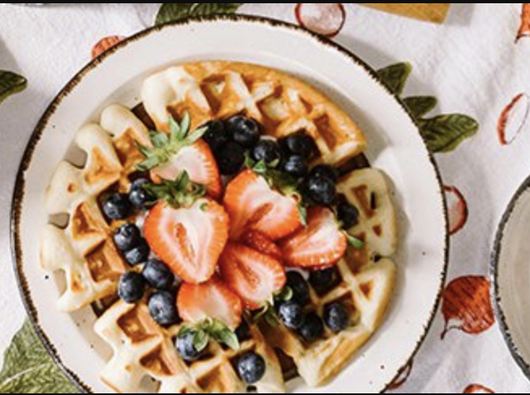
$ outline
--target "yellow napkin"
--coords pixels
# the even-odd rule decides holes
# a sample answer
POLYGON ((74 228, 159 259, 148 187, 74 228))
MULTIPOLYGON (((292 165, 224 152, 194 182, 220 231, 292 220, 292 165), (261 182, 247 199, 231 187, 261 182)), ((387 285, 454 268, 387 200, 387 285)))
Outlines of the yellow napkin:
POLYGON ((422 20, 437 23, 443 23, 447 17, 451 4, 452 3, 400 3, 396 4, 388 3, 363 3, 364 5, 384 11, 422 20))

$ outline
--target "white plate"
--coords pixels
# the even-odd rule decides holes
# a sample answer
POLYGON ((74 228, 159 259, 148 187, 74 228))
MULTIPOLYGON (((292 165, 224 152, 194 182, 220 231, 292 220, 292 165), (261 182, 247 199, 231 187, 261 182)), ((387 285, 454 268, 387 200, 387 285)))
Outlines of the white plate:
POLYGON ((52 355, 81 389, 98 392, 108 391, 97 377, 111 352, 91 331, 95 316, 89 309, 72 316, 58 313, 55 306, 59 293, 56 283, 45 276, 39 267, 39 233, 47 220, 43 207, 44 192, 57 165, 64 157, 76 131, 85 123, 96 120, 102 108, 111 103, 118 102, 132 107, 137 104, 140 82, 151 73, 173 63, 211 59, 247 61, 287 71, 323 90, 357 120, 369 136, 368 157, 374 166, 384 170, 393 182, 393 191, 400 214, 401 247, 397 261, 399 268, 398 284, 386 322, 353 363, 327 387, 316 390, 307 388, 297 382, 291 385, 293 393, 325 393, 380 392, 386 388, 417 351, 435 314, 445 276, 448 248, 448 237, 445 204, 439 177, 434 162, 404 106, 377 78, 374 72, 354 55, 326 40, 293 26, 260 18, 242 17, 222 17, 190 21, 154 28, 139 34, 106 53, 79 73, 56 98, 42 119, 30 142, 20 169, 13 207, 13 252, 22 293, 32 319, 52 355))
POLYGON ((530 295, 527 291, 530 283, 530 267, 528 263, 530 252, 530 244, 527 239, 530 229, 530 177, 523 184, 513 198, 502 220, 498 232, 491 261, 492 295, 500 328, 513 356, 526 376, 530 379, 530 339, 528 335, 530 331, 530 318, 528 314, 530 307, 530 295))

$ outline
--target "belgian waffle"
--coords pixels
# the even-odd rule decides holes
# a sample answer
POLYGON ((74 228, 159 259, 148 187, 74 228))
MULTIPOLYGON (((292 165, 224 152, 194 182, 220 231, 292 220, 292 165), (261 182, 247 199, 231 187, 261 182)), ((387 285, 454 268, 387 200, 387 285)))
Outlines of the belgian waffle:
POLYGON ((395 265, 390 259, 382 257, 391 257, 395 252, 397 241, 397 229, 394 211, 384 177, 378 170, 366 169, 353 172, 341 180, 339 190, 360 209, 359 225, 350 230, 351 234, 366 242, 364 248, 360 250, 352 249, 338 265, 335 286, 324 293, 318 293, 315 289, 311 289, 311 302, 308 308, 322 316, 325 306, 330 303, 339 301, 349 308, 351 327, 338 335, 328 330, 324 339, 310 344, 304 341, 300 336, 281 325, 273 326, 265 324, 263 328, 267 340, 276 348, 281 350, 294 361, 300 375, 308 385, 315 387, 324 384, 337 375, 380 326, 390 300, 395 280, 395 265))
POLYGON ((202 62, 187 64, 170 68, 147 79, 143 86, 142 97, 147 111, 160 130, 167 130, 168 111, 178 118, 185 112, 190 113, 195 127, 199 126, 212 119, 224 119, 234 115, 243 114, 253 118, 263 125, 264 133, 272 137, 279 138, 299 132, 304 131, 313 137, 320 151, 320 160, 325 163, 335 165, 342 164, 363 152, 367 143, 364 134, 351 118, 327 97, 310 86, 289 75, 264 67, 242 63, 226 62, 202 62))
POLYGON ((247 393, 249 386, 242 382, 234 368, 239 357, 250 351, 257 353, 265 358, 267 365, 266 376, 253 388, 259 393, 285 393, 285 388, 282 373, 276 354, 267 344, 258 328, 253 325, 249 326, 249 333, 241 342, 241 347, 237 352, 222 347, 216 343, 211 342, 203 357, 198 361, 190 364, 183 361, 176 352, 173 339, 178 335, 180 329, 178 325, 167 329, 162 328, 153 321, 145 304, 129 305, 120 301, 108 310, 96 323, 96 331, 113 349, 114 355, 101 376, 103 381, 116 391, 125 393, 138 392, 143 377, 148 376, 160 383, 159 393, 247 393))
POLYGON ((68 215, 68 222, 64 228, 49 224, 43 231, 41 251, 41 266, 49 272, 63 271, 66 278, 65 290, 57 303, 60 311, 73 312, 116 293, 116 285, 120 277, 126 270, 126 264, 121 255, 117 250, 112 239, 113 230, 102 213, 98 201, 102 194, 112 188, 125 192, 131 187, 129 177, 135 170, 135 164, 143 159, 137 150, 135 141, 148 143, 146 127, 127 109, 117 106, 111 106, 103 112, 100 124, 93 124, 83 127, 76 135, 75 144, 86 156, 86 162, 81 169, 66 161, 61 162, 46 192, 46 209, 50 216, 68 215))
MULTIPOLYGON (((235 372, 234 363, 244 352, 255 351, 267 361, 267 374, 255 387, 259 393, 285 393, 285 384, 274 347, 293 359, 301 376, 312 386, 321 385, 337 374, 379 326, 389 301, 395 274, 394 264, 388 259, 396 250, 397 236, 394 212, 384 177, 377 171, 368 169, 354 172, 342 179, 339 190, 362 211, 359 223, 350 233, 367 242, 364 249, 350 252, 338 265, 339 277, 335 288, 323 295, 311 290, 312 308, 320 313, 328 302, 339 300, 350 308, 353 327, 338 336, 328 332, 325 339, 308 345, 284 327, 250 326, 250 336, 242 344, 241 351, 235 352, 212 343, 201 360, 191 364, 185 363, 176 352, 173 342, 180 327, 160 328, 150 317, 146 304, 128 305, 120 301, 113 305, 98 319, 95 330, 113 348, 113 355, 102 375, 102 380, 117 392, 135 392, 141 390, 141 380, 147 376, 160 383, 160 393, 240 393, 249 390, 235 372)), ((76 135, 75 144, 86 156, 86 162, 80 167, 65 161, 59 165, 46 194, 46 208, 50 217, 67 216, 66 226, 51 224, 44 229, 41 251, 41 265, 49 272, 64 271, 66 282, 57 306, 61 311, 73 312, 115 295, 118 281, 129 267, 114 245, 111 234, 123 223, 106 221, 99 204, 102 194, 111 191, 128 192, 136 165, 143 160, 135 142, 149 146, 148 129, 131 111, 119 106, 112 106, 104 110, 99 124, 86 125, 76 135)), ((179 119, 188 111, 195 128, 212 119, 225 119, 237 114, 245 114, 262 123, 266 135, 280 138, 302 131, 312 135, 321 153, 316 161, 339 166, 362 153, 366 145, 365 135, 348 115, 321 93, 295 78, 274 70, 248 64, 224 62, 201 62, 173 67, 147 78, 142 90, 143 103, 149 119, 160 131, 167 131, 168 112, 179 119)))

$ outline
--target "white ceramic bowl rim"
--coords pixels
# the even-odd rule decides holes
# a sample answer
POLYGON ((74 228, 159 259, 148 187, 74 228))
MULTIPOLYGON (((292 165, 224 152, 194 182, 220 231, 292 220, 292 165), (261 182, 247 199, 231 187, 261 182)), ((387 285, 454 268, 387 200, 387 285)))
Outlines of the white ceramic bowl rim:
POLYGON ((500 261, 502 252, 505 245, 505 232, 524 194, 530 193, 530 177, 528 177, 519 188, 510 202, 507 209, 502 218, 499 226, 494 244, 490 265, 491 295, 494 307, 496 318, 499 324, 499 328, 511 354, 527 378, 530 380, 530 361, 526 361, 519 349, 512 335, 512 332, 507 319, 506 309, 504 308, 499 279, 500 273, 500 261))
MULTIPOLYGON (((418 128, 416 121, 402 100, 382 82, 374 69, 347 49, 336 43, 324 37, 311 32, 296 25, 263 17, 237 14, 239 15, 222 15, 210 17, 196 17, 152 27, 138 33, 122 41, 93 60, 71 79, 53 100, 38 123, 30 139, 25 151, 18 171, 12 203, 11 216, 11 253, 19 289, 29 317, 37 334, 50 355, 59 367, 76 387, 82 392, 92 392, 90 387, 83 383, 81 379, 62 362, 56 349, 43 329, 38 322, 37 313, 23 270, 22 244, 19 236, 22 207, 25 190, 25 175, 31 164, 33 155, 42 136, 50 120, 62 102, 91 71, 95 69, 110 56, 136 41, 165 29, 194 23, 222 21, 244 22, 269 25, 290 29, 306 36, 311 40, 339 52, 364 69, 388 94, 394 98, 416 127, 418 128)), ((445 234, 443 270, 440 275, 440 287, 437 291, 437 297, 429 316, 425 323, 423 332, 418 340, 413 352, 394 377, 380 392, 386 392, 407 368, 411 364, 428 334, 434 320, 439 307, 448 269, 450 238, 448 223, 448 210, 443 191, 443 184, 440 172, 433 155, 424 144, 427 155, 436 176, 443 207, 443 213, 446 225, 445 234)))

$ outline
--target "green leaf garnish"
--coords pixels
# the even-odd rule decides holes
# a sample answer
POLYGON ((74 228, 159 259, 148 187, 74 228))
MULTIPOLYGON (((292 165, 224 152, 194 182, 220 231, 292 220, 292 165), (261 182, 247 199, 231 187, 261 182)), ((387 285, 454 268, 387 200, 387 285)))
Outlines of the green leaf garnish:
POLYGON ((200 128, 193 132, 190 131, 191 121, 189 114, 185 113, 180 125, 171 115, 169 118, 169 126, 170 130, 169 135, 165 133, 157 131, 150 131, 149 136, 153 148, 146 147, 138 143, 137 146, 140 152, 146 159, 135 167, 140 171, 149 171, 166 164, 174 157, 178 154, 181 149, 192 145, 198 141, 208 129, 204 128, 200 128))
POLYGON ((256 324, 262 321, 266 321, 270 326, 274 327, 278 326, 279 321, 274 308, 272 304, 271 303, 267 303, 262 309, 261 311, 254 316, 253 320, 256 324))
POLYGON ((301 203, 300 202, 297 206, 301 222, 304 227, 307 227, 308 225, 308 212, 306 207, 301 203))
POLYGON ((211 327, 209 329, 209 333, 212 339, 217 342, 225 345, 229 347, 235 351, 239 350, 240 344, 237 335, 229 328, 223 323, 217 320, 213 320, 211 327))
POLYGON ((240 344, 236 334, 225 324, 218 320, 207 319, 196 325, 191 325, 187 324, 183 326, 179 332, 178 336, 182 337, 187 335, 192 332, 194 336, 193 341, 194 347, 199 353, 205 350, 211 340, 218 342, 217 343, 226 345, 235 351, 239 350, 240 344))
POLYGON ((365 244, 365 242, 351 235, 347 232, 344 232, 345 236, 346 236, 349 243, 351 245, 356 249, 360 249, 364 248, 365 244))
POLYGON ((294 294, 293 289, 288 286, 287 286, 281 291, 275 295, 274 300, 277 303, 284 303, 288 302, 292 300, 294 296, 294 294))
MULTIPOLYGON (((149 202, 153 205, 158 201, 164 201, 172 207, 177 208, 190 207, 198 200, 202 198, 206 195, 206 187, 202 185, 191 182, 188 172, 183 172, 176 180, 172 181, 166 180, 162 180, 160 184, 149 183, 142 185, 142 188, 151 195, 153 196, 153 202, 149 202)), ((205 211, 209 205, 205 204, 201 206, 201 210, 205 211)))
POLYGON ((193 341, 194 347, 199 353, 206 349, 209 343, 209 336, 207 332, 203 330, 198 330, 194 335, 193 341))

